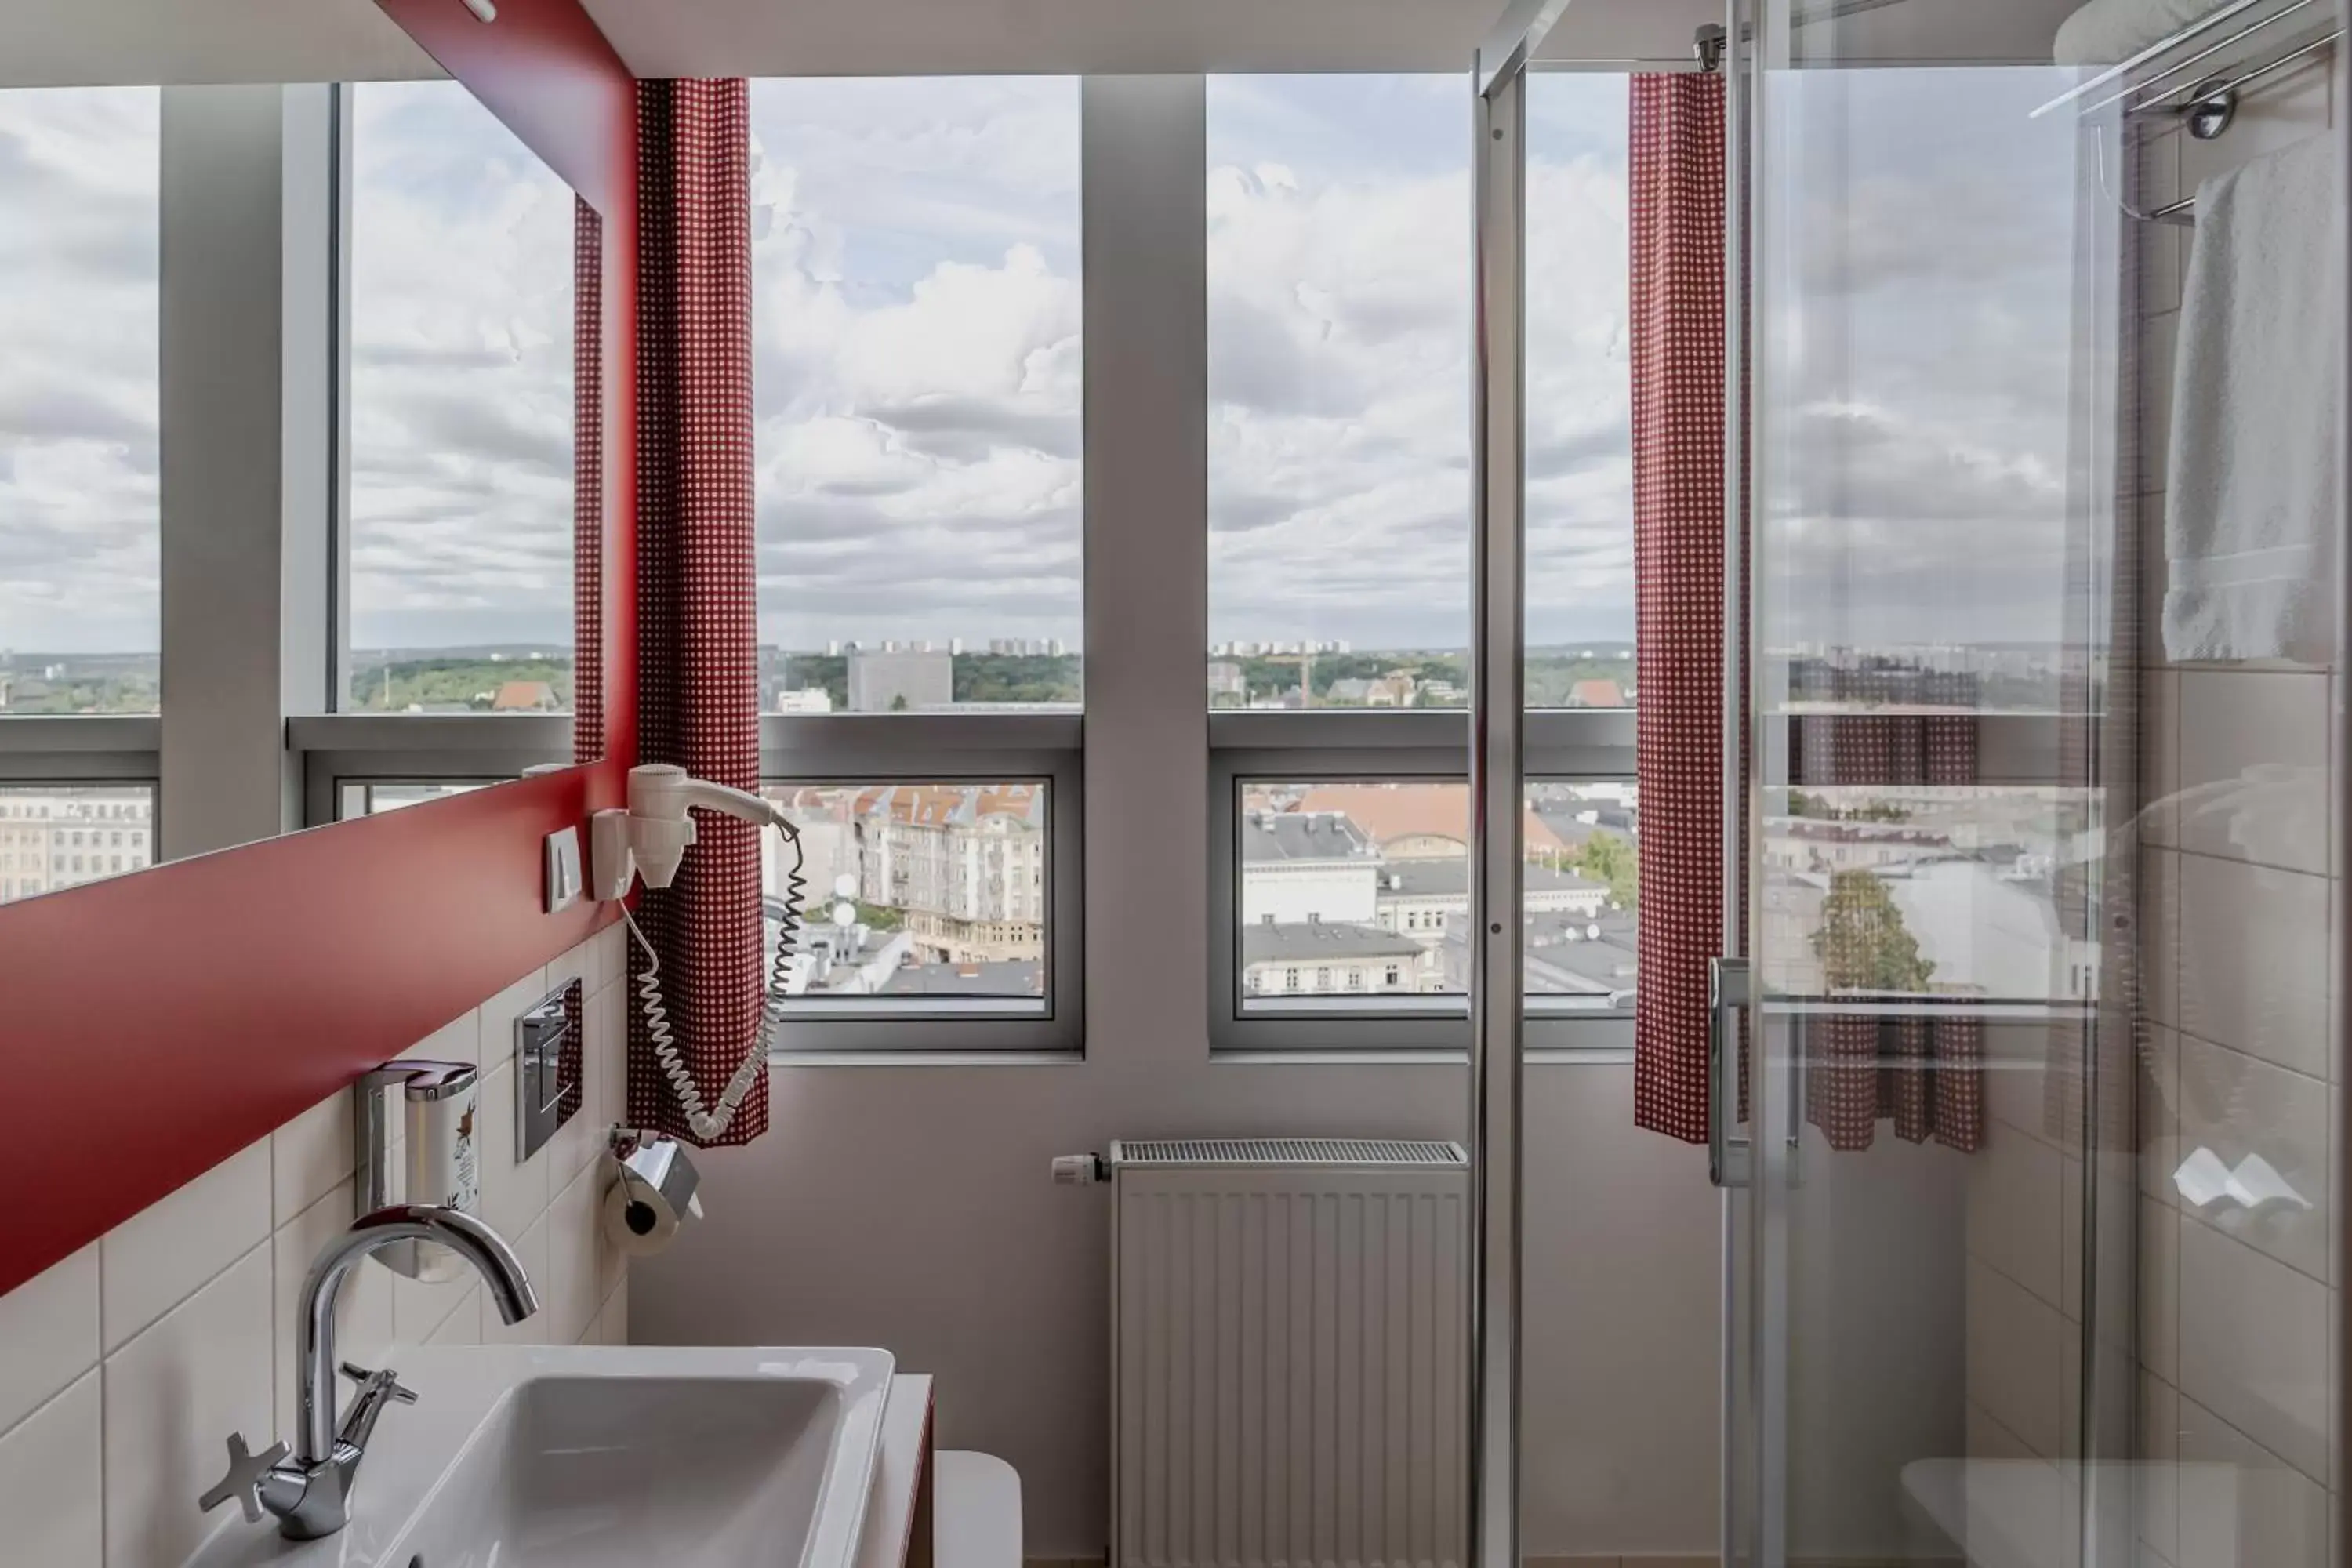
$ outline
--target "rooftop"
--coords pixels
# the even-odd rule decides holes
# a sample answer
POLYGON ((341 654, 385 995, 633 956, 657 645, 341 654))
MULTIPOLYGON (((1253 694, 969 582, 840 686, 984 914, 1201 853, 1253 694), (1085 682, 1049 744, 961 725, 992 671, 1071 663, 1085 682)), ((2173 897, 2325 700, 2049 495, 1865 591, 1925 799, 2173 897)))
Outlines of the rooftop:
POLYGON ((1368 926, 1333 922, 1286 923, 1261 922, 1243 928, 1243 955, 1245 965, 1303 961, 1422 957, 1425 949, 1411 938, 1368 926))
POLYGON ((1344 815, 1337 812, 1282 812, 1262 811, 1251 814, 1240 832, 1243 858, 1249 862, 1364 861, 1378 855, 1368 833, 1344 815))
POLYGON ((960 963, 926 963, 902 967, 893 972, 880 988, 880 994, 889 996, 1034 997, 1043 995, 1043 964, 1036 961, 1000 961, 960 963))
MULTIPOLYGON (((1432 858, 1393 860, 1383 868, 1381 897, 1421 898, 1468 895, 1469 863, 1466 858, 1432 858)), ((1588 890, 1606 894, 1607 884, 1571 871, 1557 870, 1531 862, 1523 868, 1523 887, 1527 892, 1588 890)))

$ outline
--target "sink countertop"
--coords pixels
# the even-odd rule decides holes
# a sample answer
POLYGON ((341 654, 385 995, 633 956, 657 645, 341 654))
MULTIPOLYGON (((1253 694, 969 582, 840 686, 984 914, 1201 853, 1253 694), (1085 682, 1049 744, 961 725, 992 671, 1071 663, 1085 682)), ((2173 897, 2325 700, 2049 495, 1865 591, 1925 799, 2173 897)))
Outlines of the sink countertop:
POLYGON ((417 1404, 389 1410, 377 1428, 361 1473, 350 1525, 334 1536, 307 1542, 279 1536, 275 1519, 249 1525, 228 1506, 227 1521, 184 1568, 377 1568, 407 1549, 402 1538, 471 1456, 467 1451, 505 1401, 521 1385, 541 1379, 795 1381, 829 1384, 840 1402, 840 1424, 808 1554, 793 1561, 852 1568, 873 1482, 895 1362, 887 1351, 849 1348, 748 1347, 468 1346, 412 1349, 393 1359, 403 1383, 419 1394, 417 1404))

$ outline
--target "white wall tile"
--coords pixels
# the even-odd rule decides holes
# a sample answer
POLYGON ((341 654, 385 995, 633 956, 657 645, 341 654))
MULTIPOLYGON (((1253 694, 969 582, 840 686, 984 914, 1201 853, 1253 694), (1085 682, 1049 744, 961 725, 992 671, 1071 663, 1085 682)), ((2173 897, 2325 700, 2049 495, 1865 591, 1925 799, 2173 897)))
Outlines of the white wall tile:
POLYGON ((512 1241, 513 1248, 541 1299, 540 1310, 515 1325, 506 1325, 494 1306, 485 1297, 480 1312, 480 1333, 483 1343, 533 1343, 560 1342, 552 1331, 554 1310, 549 1300, 549 1219, 543 1215, 512 1241))
POLYGON ((10 1562, 47 1568, 100 1568, 104 1561, 101 1412, 101 1375, 94 1364, 68 1387, 0 1439, 0 1547, 10 1562))
POLYGON ((479 1020, 480 1060, 486 1073, 501 1064, 511 1064, 515 1052, 515 1025, 520 1016, 541 1000, 550 990, 547 967, 542 966, 520 976, 482 1005, 478 1011, 479 1020))
POLYGON ((101 1318, 104 1347, 110 1352, 182 1301, 268 1236, 271 1227, 271 1145, 265 1137, 121 1224, 102 1239, 101 1318))
POLYGON ((2328 1071, 2329 894, 2326 879, 2196 855, 2184 855, 2180 861, 2179 1026, 2189 1035, 2235 1047, 2315 1078, 2328 1071))
POLYGON ((2144 1198, 2139 1206, 2138 1290, 2137 1307, 2141 1363, 2162 1379, 2177 1384, 2179 1376, 2179 1217, 2176 1210, 2144 1198))
POLYGON ((478 1010, 470 1009, 424 1037, 400 1055, 403 1059, 418 1059, 480 1062, 481 1058, 478 1010))
POLYGON ((2327 1561, 2329 1514, 2325 1489, 2191 1398, 2179 1400, 2178 1536, 2179 1568, 2321 1568, 2327 1561))
POLYGON ((539 1286, 542 1310, 551 1320, 538 1337, 553 1343, 574 1343, 591 1330, 602 1299, 598 1290, 599 1250, 595 1229, 599 1187, 594 1170, 580 1171, 551 1204, 547 1219, 547 1269, 539 1286))
POLYGON ((2142 719, 2140 768, 2144 801, 2137 821, 2140 841, 2150 845, 2179 846, 2177 793, 2180 787, 2179 744, 2180 673, 2170 669, 2155 669, 2144 673, 2141 689, 2142 719))
POLYGON ((2180 857, 2170 849, 2143 848, 2139 860, 2138 953, 2137 958, 2138 1005, 2147 1018, 2166 1025, 2178 1024, 2179 962, 2179 941, 2180 912, 2180 857))
POLYGON ((2184 1218, 2180 1235, 2179 1390, 2245 1435, 2315 1478, 2326 1474, 2329 1422, 2330 1294, 2326 1287, 2199 1222, 2184 1218))
POLYGON ((571 980, 579 980, 583 999, 600 989, 603 984, 600 958, 593 937, 559 955, 545 966, 541 995, 559 988, 571 980))
POLYGON ((2040 1457, 2056 1457, 2064 1443, 2064 1405, 2061 1392, 2065 1339, 2074 1331, 2055 1308, 1988 1266, 1972 1259, 1968 1266, 1966 1294, 1966 1358, 1968 1395, 2040 1457))
POLYGON ((2253 1157, 2265 1163, 2311 1205, 2305 1208, 2286 1201, 2269 1202, 2253 1210, 2227 1196, 2199 1207, 2183 1194, 2179 1202, 2206 1223, 2313 1277, 2325 1279, 2330 1266, 2329 1092, 2324 1082, 2186 1036, 2180 1040, 2179 1147, 2183 1161, 2206 1153, 2233 1171, 2253 1157))
POLYGON ((2329 721, 2328 676, 2309 672, 2192 669, 2179 672, 2179 844, 2199 853, 2326 875, 2329 868, 2326 781, 2329 721))
MULTIPOLYGON (((299 1300, 311 1261, 327 1244, 348 1228, 353 1216, 353 1196, 348 1180, 272 1235, 276 1408, 279 1433, 290 1441, 296 1430, 299 1378, 296 1354, 299 1330, 299 1300)), ((375 1368, 394 1341, 393 1273, 365 1259, 347 1274, 337 1301, 337 1358, 375 1368)))
POLYGON ((5 1432, 63 1388, 97 1365, 100 1353, 100 1245, 93 1242, 0 1298, 0 1433, 5 1432))
POLYGON ((1997 1132, 1968 1164, 1965 1230, 1969 1255, 1990 1265, 2053 1306, 2063 1306, 2063 1156, 2053 1147, 2029 1137, 1997 1132))
POLYGON ((2143 1374, 2140 1380, 2138 1451, 2135 1466, 2138 1538, 2164 1559, 2176 1562, 2179 1552, 2178 1473, 2179 1413, 2177 1392, 2160 1378, 2143 1374))
POLYGON ((629 1344, 627 1323, 627 1281, 625 1275, 599 1311, 594 1330, 595 1342, 612 1346, 629 1344))
POLYGON ((226 1470, 226 1436, 241 1429, 257 1450, 268 1444, 272 1415, 271 1264, 268 1247, 259 1246, 107 1359, 104 1370, 105 1535, 108 1568, 147 1568, 178 1563, 236 1510, 202 1514, 194 1500, 226 1470))
POLYGON ((597 950, 597 971, 601 988, 625 982, 628 936, 625 925, 616 921, 599 931, 592 940, 597 950))
POLYGON ((510 1242, 543 1211, 549 1200, 549 1163, 544 1153, 527 1161, 519 1158, 515 1069, 510 1062, 502 1062, 486 1074, 481 1085, 478 1153, 482 1218, 510 1242))
POLYGON ((631 994, 622 984, 611 983, 590 999, 588 1010, 588 1087, 593 1097, 595 1121, 600 1129, 624 1121, 626 1110, 626 1011, 631 994))
MULTIPOLYGON (((470 1270, 448 1279, 436 1282, 423 1282, 404 1276, 391 1275, 394 1338, 399 1344, 428 1342, 452 1314, 460 1310, 477 1286, 470 1270)), ((381 1266, 372 1261, 365 1267, 383 1272, 381 1266)))
POLYGON ((277 1130, 271 1136, 272 1160, 273 1226, 287 1224, 353 1173, 352 1089, 341 1089, 277 1130))
POLYGON ((469 1284, 457 1306, 446 1314, 424 1342, 434 1346, 478 1344, 481 1342, 482 1314, 485 1309, 479 1286, 469 1284))
POLYGON ((2179 1162, 2179 1036, 2170 1028, 2151 1025, 2147 1026, 2137 1067, 2138 1092, 2137 1127, 2139 1186, 2144 1195, 2168 1206, 2177 1205, 2178 1196, 2173 1176, 2179 1162))

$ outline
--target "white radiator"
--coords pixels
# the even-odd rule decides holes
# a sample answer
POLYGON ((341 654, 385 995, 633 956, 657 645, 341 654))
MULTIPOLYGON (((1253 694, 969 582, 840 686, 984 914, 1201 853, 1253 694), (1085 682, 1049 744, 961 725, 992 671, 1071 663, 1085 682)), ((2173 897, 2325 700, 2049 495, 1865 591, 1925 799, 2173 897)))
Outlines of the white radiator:
POLYGON ((1459 1568, 1465 1552, 1465 1293, 1467 1159, 1455 1144, 1316 1139, 1113 1142, 1108 1163, 1114 1184, 1112 1568, 1459 1568))

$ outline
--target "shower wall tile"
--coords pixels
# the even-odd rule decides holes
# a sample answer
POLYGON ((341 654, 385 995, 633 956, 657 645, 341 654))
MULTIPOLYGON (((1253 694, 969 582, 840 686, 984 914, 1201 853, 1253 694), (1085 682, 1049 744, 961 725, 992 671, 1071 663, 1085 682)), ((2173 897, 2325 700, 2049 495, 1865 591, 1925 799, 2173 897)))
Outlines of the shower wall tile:
MULTIPOLYGON (((2324 1486, 2334 1435, 2329 1369, 2338 1303, 2331 1183, 2342 1130, 2332 1123, 2329 940, 2336 921, 2329 848, 2329 677, 2277 664, 2208 664, 2168 668, 2159 629, 2164 588, 2163 507, 2175 334, 2196 232, 2193 226, 2137 225, 2139 470, 2143 666, 2156 671, 2140 689, 2142 815, 2142 930, 2139 1290, 2141 1520, 2143 1560, 2169 1568, 2301 1568, 2325 1561, 2329 1517, 2324 1486), (2196 1204, 2177 1193, 2175 1173, 2201 1150, 2232 1171, 2255 1157, 2273 1166, 2296 1197, 2196 1204)), ((2317 61, 2248 96, 2231 130, 2206 142, 2170 128, 2136 149, 2136 193, 2148 205, 2191 194, 2207 179, 2327 129, 2335 113, 2329 71, 2317 61)))
POLYGON ((2326 879, 2198 855, 2180 857, 2178 1024, 2183 1032, 2239 1049, 2316 1079, 2329 1071, 2330 900, 2326 879))
MULTIPOLYGON (((0 1300, 0 1518, 10 1521, 0 1558, 75 1568, 145 1568, 178 1561, 218 1529, 251 1529, 227 1513, 200 1514, 194 1497, 217 1477, 227 1432, 241 1427, 256 1449, 292 1431, 294 1306, 311 1258, 352 1215, 348 1096, 335 1095, 0 1300)), ((551 1307, 515 1332, 532 1342, 625 1341, 626 1277, 623 1258, 601 1245, 601 1173, 575 1140, 564 1173, 549 1180, 554 1144, 505 1188, 509 1222, 551 1307), (542 1194, 527 1214, 514 1211, 513 1194, 542 1194)), ((482 1336, 483 1294, 469 1277, 425 1287, 365 1264, 349 1279, 338 1317, 345 1350, 372 1363, 423 1343, 477 1342, 482 1336)), ((403 1056, 479 1061, 485 1038, 510 1039, 510 1003, 528 990, 534 1000, 546 972, 536 970, 493 1000, 503 1021, 491 1037, 472 1011, 421 1040, 403 1056)), ((621 999, 610 944, 558 960, 562 973, 598 979, 588 1009, 618 1039, 621 999)), ((617 1103, 618 1050, 585 1051, 585 1104, 617 1103)))
POLYGON ((2035 1454, 2047 1458, 2060 1457, 2065 1446, 2068 1403, 2063 1386, 2068 1340, 2080 1335, 2057 1309, 1986 1263, 1972 1259, 1968 1266, 1966 1291, 1966 1381, 1969 1397, 2035 1454))
POLYGON ((2177 1491, 2179 1568, 2321 1568, 2328 1562, 2329 1507, 2326 1489, 2191 1397, 2179 1399, 2177 1491))
POLYGON ((2326 1286, 2194 1219, 2183 1218, 2180 1228, 2179 1386, 2184 1394, 2314 1479, 2327 1475, 2331 1293, 2326 1286))
POLYGON ((1967 1245, 1969 1256, 1993 1268, 2050 1305, 2063 1309, 2064 1288, 2063 1243, 2064 1155, 2050 1145, 2030 1137, 1994 1136, 1969 1164, 1966 1198, 1967 1245))
POLYGON ((2206 668, 2179 672, 2177 841, 2183 848, 2204 855, 2325 876, 2330 868, 2327 790, 2330 681, 2324 673, 2285 670, 2245 671, 2206 668))
POLYGON ((2225 1047, 2184 1036, 2180 1043, 2179 1157, 2210 1171, 2237 1173, 2242 1193, 2197 1204, 2184 1192, 2178 1201, 2199 1220, 2324 1283, 2330 1277, 2329 1236, 2334 1209, 2329 1182, 2329 1092, 2324 1082, 2225 1047))

